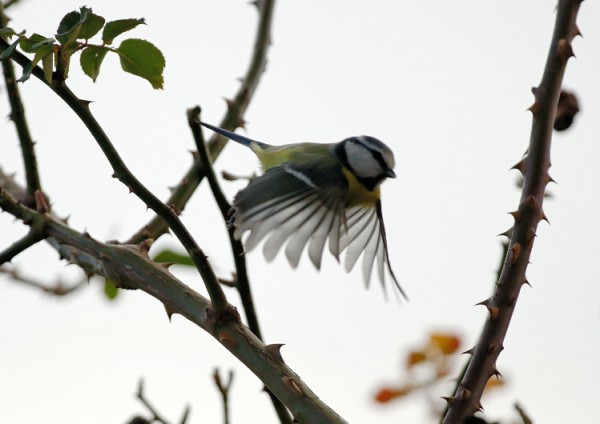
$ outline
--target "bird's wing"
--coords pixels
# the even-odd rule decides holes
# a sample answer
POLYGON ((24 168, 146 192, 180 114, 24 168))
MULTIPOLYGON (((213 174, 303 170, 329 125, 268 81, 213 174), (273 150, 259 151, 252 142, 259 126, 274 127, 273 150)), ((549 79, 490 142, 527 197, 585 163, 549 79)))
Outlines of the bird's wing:
POLYGON ((347 272, 351 271, 362 254, 363 278, 368 287, 375 262, 380 282, 385 290, 385 275, 387 271, 397 289, 406 300, 407 296, 400 285, 391 267, 388 249, 386 232, 383 218, 381 201, 379 199, 374 206, 356 206, 346 210, 346 220, 347 230, 342 232, 340 238, 340 251, 345 251, 344 265, 347 272))
MULTIPOLYGON (((266 259, 271 261, 287 240, 286 255, 293 268, 297 266, 304 247, 309 243, 309 256, 316 268, 320 268, 323 248, 329 235, 339 240, 339 228, 344 215, 344 199, 346 192, 346 182, 340 171, 333 170, 326 173, 315 171, 313 167, 299 167, 288 163, 268 169, 262 176, 253 181, 235 197, 233 205, 234 236, 240 239, 247 230, 251 232, 245 242, 246 249, 251 250, 269 234, 263 248, 266 259)), ((330 249, 335 256, 339 258, 339 249, 330 240, 330 249)))
POLYGON ((330 252, 338 259, 345 250, 345 269, 350 272, 362 253, 363 275, 367 286, 376 260, 379 277, 383 285, 386 270, 401 294, 405 296, 390 266, 387 243, 380 202, 372 206, 358 206, 346 209, 345 198, 347 191, 347 182, 340 171, 332 170, 326 173, 315 171, 313 167, 303 167, 287 163, 269 169, 261 176, 254 180, 235 197, 233 205, 234 236, 239 239, 246 232, 251 232, 245 241, 245 248, 250 251, 266 238, 263 249, 266 260, 272 260, 287 241, 285 254, 292 267, 297 267, 303 250, 308 245, 308 255, 315 268, 320 269, 323 251, 327 240, 330 252))

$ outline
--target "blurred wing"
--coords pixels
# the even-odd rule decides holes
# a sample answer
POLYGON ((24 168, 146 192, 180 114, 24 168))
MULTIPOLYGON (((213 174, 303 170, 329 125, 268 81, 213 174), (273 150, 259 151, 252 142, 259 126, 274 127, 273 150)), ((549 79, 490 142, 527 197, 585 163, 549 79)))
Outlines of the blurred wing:
POLYGON ((399 284, 390 264, 385 227, 383 219, 381 201, 378 201, 373 207, 359 206, 350 208, 346 212, 347 231, 343 230, 340 237, 340 251, 345 251, 344 265, 347 272, 351 271, 362 253, 363 278, 368 287, 375 262, 377 272, 382 285, 385 290, 385 271, 387 270, 395 286, 406 300, 407 296, 399 284))
MULTIPOLYGON (((236 196, 233 206, 234 213, 233 222, 235 228, 234 236, 239 239, 246 231, 251 232, 244 244, 247 250, 252 250, 267 236, 263 249, 266 260, 272 260, 287 240, 285 252, 289 262, 295 268, 298 264, 304 247, 309 243, 309 256, 316 269, 320 268, 322 254, 326 240, 331 236, 339 239, 339 228, 342 220, 344 208, 343 200, 346 193, 346 182, 340 170, 333 169, 328 172, 317 172, 311 167, 303 168, 286 163, 286 164, 268 169, 262 176, 254 180, 236 196)), ((330 241, 330 249, 335 256, 339 258, 339 251, 335 242, 333 248, 330 241)))

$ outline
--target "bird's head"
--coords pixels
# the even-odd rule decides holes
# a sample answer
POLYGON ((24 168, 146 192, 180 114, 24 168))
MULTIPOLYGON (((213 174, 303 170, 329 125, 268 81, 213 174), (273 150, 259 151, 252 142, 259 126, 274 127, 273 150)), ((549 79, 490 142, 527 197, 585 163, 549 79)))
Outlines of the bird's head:
POLYGON ((367 189, 372 191, 376 188, 387 178, 395 178, 396 176, 393 170, 395 163, 393 152, 381 141, 373 137, 364 135, 362 136, 350 137, 337 144, 335 148, 335 153, 338 158, 367 189))

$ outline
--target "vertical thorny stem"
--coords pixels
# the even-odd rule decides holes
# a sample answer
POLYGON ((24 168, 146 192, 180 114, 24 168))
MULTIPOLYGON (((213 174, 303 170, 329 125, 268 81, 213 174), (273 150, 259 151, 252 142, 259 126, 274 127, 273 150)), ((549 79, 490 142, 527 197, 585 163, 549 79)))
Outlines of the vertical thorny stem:
POLYGON ((525 275, 538 225, 542 219, 546 219, 542 207, 546 185, 552 180, 549 175, 552 128, 563 77, 568 59, 573 56, 571 41, 579 32, 575 20, 582 0, 559 0, 554 32, 543 76, 539 87, 532 89, 536 100, 530 109, 533 115, 533 119, 528 154, 514 167, 523 173, 524 184, 518 209, 512 213, 516 224, 507 233, 510 239, 509 247, 495 292, 490 298, 480 303, 488 308, 489 314, 477 345, 470 351, 472 358, 454 396, 447 398, 449 405, 443 423, 458 423, 482 408, 480 402, 482 393, 489 378, 499 374, 496 368, 496 361, 503 348, 503 344, 518 297, 521 288, 527 281, 525 275))

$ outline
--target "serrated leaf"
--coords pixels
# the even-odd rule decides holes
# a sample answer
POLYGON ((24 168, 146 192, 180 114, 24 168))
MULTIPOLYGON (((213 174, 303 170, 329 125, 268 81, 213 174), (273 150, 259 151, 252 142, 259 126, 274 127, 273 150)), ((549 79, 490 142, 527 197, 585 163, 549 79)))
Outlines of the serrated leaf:
POLYGON ((56 38, 62 45, 66 45, 77 39, 83 22, 83 18, 81 13, 77 11, 72 11, 63 17, 57 29, 56 38))
POLYGON ((105 23, 105 18, 90 12, 91 10, 87 17, 84 23, 82 24, 81 29, 77 38, 86 40, 91 38, 98 33, 105 23))
POLYGON ((110 279, 106 279, 105 281, 104 288, 104 293, 109 300, 113 300, 118 296, 119 290, 115 285, 110 279))
POLYGON ((9 58, 12 54, 19 43, 19 42, 18 38, 17 40, 8 46, 0 55, 0 60, 5 60, 9 58))
POLYGON ((115 38, 121 34, 130 30, 136 27, 141 24, 145 24, 145 19, 143 18, 137 19, 131 18, 129 19, 122 19, 108 22, 104 28, 102 36, 102 39, 105 44, 111 44, 115 38))
POLYGON ((80 59, 80 64, 85 74, 87 75, 95 82, 98 76, 100 71, 100 67, 104 58, 109 50, 105 48, 94 46, 89 46, 83 50, 80 59))
POLYGON ((148 41, 137 39, 128 39, 123 41, 119 47, 115 50, 119 55, 122 68, 125 71, 141 77, 149 81, 153 88, 162 90, 164 81, 162 74, 165 66, 165 60, 161 51, 148 41))
POLYGON ((154 261, 164 263, 172 263, 180 265, 189 266, 194 266, 194 264, 190 257, 186 254, 178 253, 168 249, 166 249, 157 254, 153 259, 154 261))

